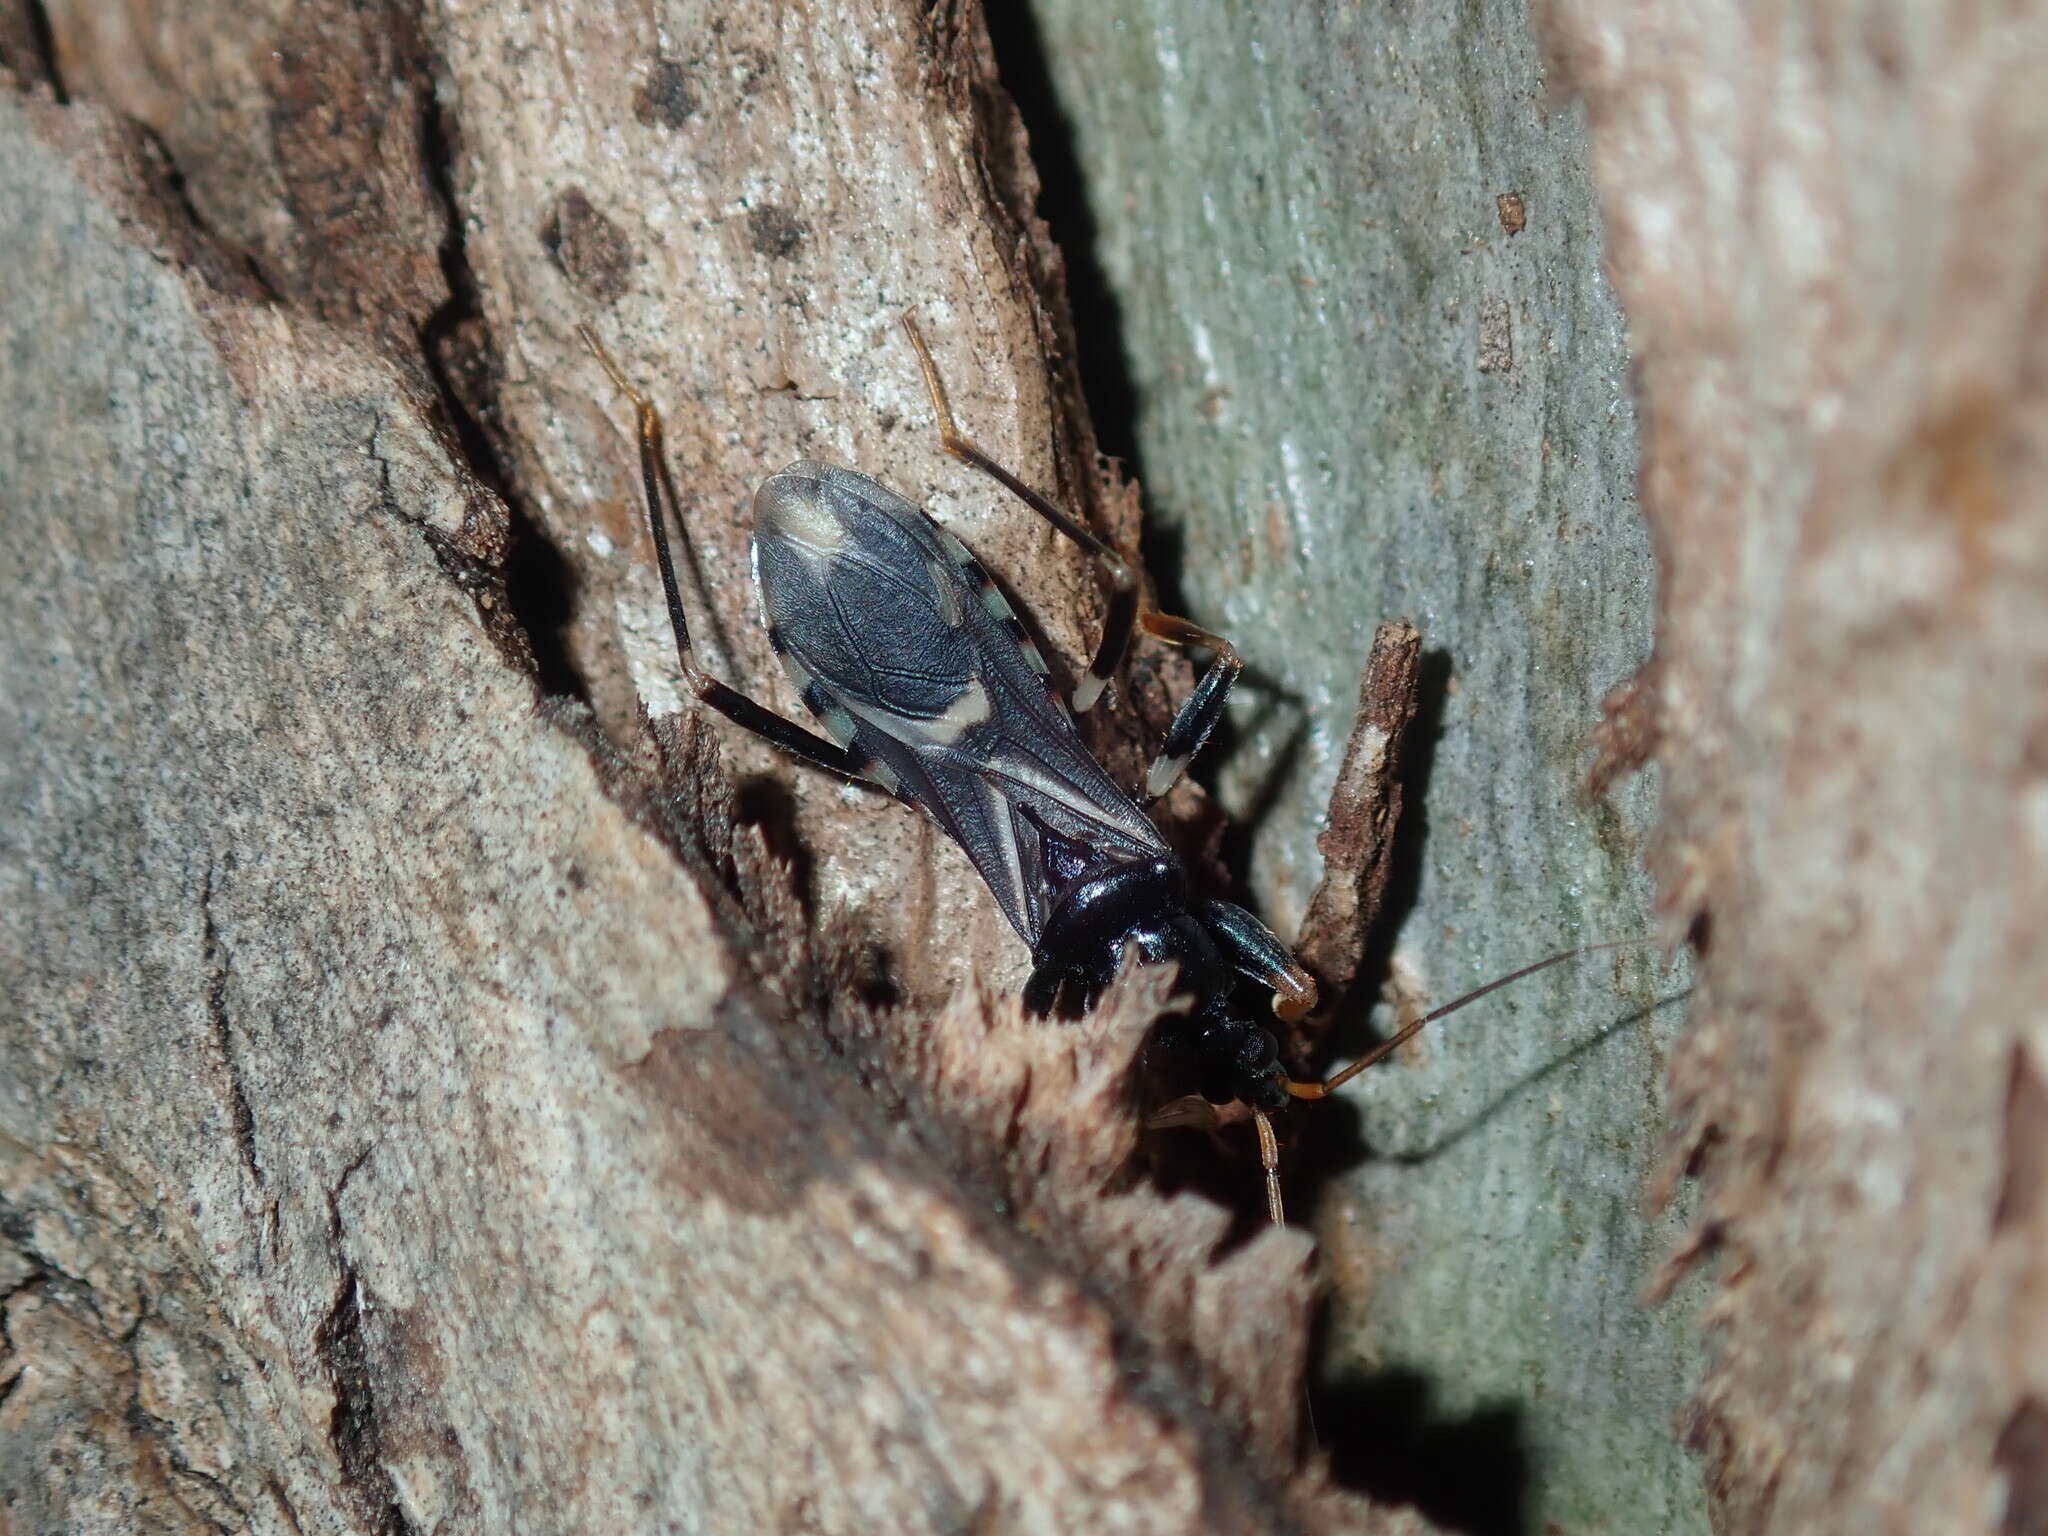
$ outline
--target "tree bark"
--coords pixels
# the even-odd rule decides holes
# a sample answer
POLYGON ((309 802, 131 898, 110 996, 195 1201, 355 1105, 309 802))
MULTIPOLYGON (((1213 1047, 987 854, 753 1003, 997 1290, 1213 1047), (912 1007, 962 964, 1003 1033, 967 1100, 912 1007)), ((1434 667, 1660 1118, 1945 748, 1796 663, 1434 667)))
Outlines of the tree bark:
MULTIPOLYGON (((1395 860, 1394 1008, 1430 1003, 1557 944, 1647 930, 1648 786, 1578 804, 1594 699, 1643 662, 1652 588, 1631 494, 1634 402, 1646 427, 1641 503, 1657 542, 1655 657, 1610 704, 1600 774, 1657 763, 1656 903, 1705 955, 1666 1110, 1653 1093, 1679 1018, 1648 959, 1550 974, 1494 1025, 1467 1016, 1364 1091, 1369 1161, 1331 1109, 1295 1154, 1323 1247, 1258 1225, 1252 1164, 1200 1178, 1140 1131, 1130 1063, 1159 994, 1142 976, 1086 1023, 1049 1027, 1015 1009, 1024 960, 962 856, 921 821, 684 714, 641 519, 628 411, 575 334, 588 323, 665 412, 693 561, 686 604, 720 675, 796 714, 745 593, 747 499, 765 471, 800 455, 850 462, 927 501, 1004 578, 1071 666, 1102 606, 1085 561, 941 456, 896 317, 918 311, 975 437, 1135 548, 1136 493, 1095 458, 1058 254, 1034 216, 1037 179, 973 8, 334 4, 153 9, 67 2, 0 11, 0 339, 10 593, 1 611, 0 1497, 17 1530, 1178 1530, 1700 1527, 1700 1500, 1670 1428, 1695 1374, 1689 1307, 1633 1303, 1661 1256, 1711 1298, 1709 1367, 1689 1423, 1723 1530, 2036 1530, 2048 1516, 2042 1180, 2048 532, 2038 504, 2048 423, 2044 18, 2036 8, 1782 15, 1571 0, 1446 17, 1038 13, 1140 387, 1137 446, 1182 546, 1178 595, 1254 657, 1253 709, 1217 793, 1256 822, 1250 879, 1283 931, 1311 904, 1317 808, 1341 756, 1373 625, 1406 612, 1423 628, 1426 730, 1410 744, 1411 852, 1395 860), (1323 1458, 1299 1454, 1300 1383, 1319 1284, 1331 1287, 1323 1458), (1658 1163, 1701 1193, 1643 1214, 1658 1163)), ((1090 732, 1133 784, 1187 668, 1147 650, 1090 732)), ((1223 836, 1192 788, 1163 813, 1198 848, 1223 836)))
MULTIPOLYGON (((1636 493, 1635 417, 1624 316, 1605 274, 1602 224, 1581 111, 1555 80, 1521 0, 1451 7, 1205 4, 1205 0, 1041 0, 1037 38, 1015 37, 1005 76, 1027 81, 1036 54, 1050 98, 1032 116, 1034 143, 1067 144, 1092 216, 1057 223, 1073 247, 1092 400, 1131 400, 1148 513, 1190 609, 1234 637, 1257 670, 1216 771, 1217 794, 1242 826, 1250 887, 1284 934, 1307 906, 1321 861, 1318 842, 1375 623, 1407 616, 1424 639, 1422 720, 1410 739, 1392 905, 1372 947, 1392 1023, 1566 947, 1663 933, 1642 861, 1657 811, 1653 780, 1590 798, 1584 784, 1600 702, 1650 655, 1657 574, 1636 493)), ((1683 1020, 1686 976, 1650 951, 1602 955, 1531 978, 1440 1024, 1352 1090, 1345 1110, 1314 1121, 1317 1232, 1331 1304, 1316 1420, 1341 1478, 1477 1529, 1701 1531, 1705 1501, 1679 1426, 1698 1373, 1697 1281, 1652 1310, 1637 1298, 1687 1232, 1689 1189, 1659 1207, 1644 1192, 1669 1149, 1661 1080, 1683 1020)))
MULTIPOLYGON (((1641 930, 1619 860, 1646 804, 1627 794, 1595 824, 1554 795, 1593 698, 1634 668, 1647 566, 1626 535, 1630 402, 1646 422, 1642 505, 1657 543, 1656 659, 1613 698, 1597 780, 1654 761, 1663 787, 1654 861, 1665 927, 1710 942, 1694 1024, 1668 1078, 1679 1140, 1643 1083, 1677 1020, 1670 1009, 1603 1042, 1518 1114, 1526 1044, 1463 1021, 1430 1049, 1457 1062, 1438 1105, 1407 1106, 1406 1073, 1371 1087, 1373 1141, 1471 1152, 1349 1174, 1320 1227, 1341 1317, 1330 1367, 1411 1379, 1455 1410, 1492 1401, 1530 1454, 1530 1515, 1576 1528, 1697 1528, 1687 1468, 1664 1435, 1694 1352, 1683 1308, 1642 1319, 1618 1292, 1673 1259, 1659 1286, 1717 1247, 1709 1373, 1687 1422, 1722 1530, 2038 1530, 2044 1518, 2038 1222, 2043 641, 2043 105, 2048 23, 2040 8, 1553 5, 1442 10, 1044 1, 1039 43, 1088 188, 1107 301, 1128 339, 1139 451, 1155 517, 1184 529, 1188 594, 1310 705, 1309 772, 1277 795, 1253 862, 1268 907, 1298 899, 1341 713, 1344 614, 1416 613, 1460 682, 1421 802, 1428 867, 1396 953, 1430 966, 1470 945, 1505 970, 1530 932, 1587 893, 1602 919, 1641 930), (1670 1228, 1629 1209, 1645 1180, 1662 1196, 1688 1166, 1702 1173, 1699 1226, 1673 1254, 1670 1228), (1310 547, 1252 543, 1247 576, 1214 557, 1250 508, 1271 504, 1310 547), (1633 379, 1597 268, 1603 258, 1628 322, 1633 379)), ((1545 1000, 1526 1037, 1596 1042, 1594 1003, 1545 1000)))
POLYGON ((2048 66, 2048 10, 1852 7, 1767 15, 1714 5, 1646 15, 1568 2, 1550 20, 1563 75, 1586 99, 1619 291, 1630 315, 1645 428, 1644 503, 1659 542, 1662 597, 1655 663, 1620 704, 1619 737, 1654 748, 1666 786, 1655 860, 1664 910, 1702 937, 1707 960, 1670 1087, 1687 1151, 1705 1172, 1702 1247, 1719 1250, 1711 1361, 1695 1426, 1720 1523, 1741 1530, 2039 1531, 2048 1520, 2043 1425, 2048 1219, 2038 1195, 2043 1157, 2041 1000, 2048 977, 2048 601, 2048 163, 2048 100, 2031 86, 2048 66))

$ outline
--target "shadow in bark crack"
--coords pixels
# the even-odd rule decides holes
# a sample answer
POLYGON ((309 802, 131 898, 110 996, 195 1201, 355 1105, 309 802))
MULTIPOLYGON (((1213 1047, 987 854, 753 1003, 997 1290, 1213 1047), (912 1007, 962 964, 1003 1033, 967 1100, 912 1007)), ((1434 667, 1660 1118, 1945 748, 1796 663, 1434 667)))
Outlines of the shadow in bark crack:
POLYGON ((1223 828, 1220 857, 1236 893, 1248 890, 1254 845, 1299 769, 1308 740, 1310 722, 1305 700, 1270 675, 1248 664, 1233 691, 1232 704, 1238 719, 1225 715, 1194 765, 1196 781, 1214 798, 1218 798, 1218 781, 1223 767, 1260 738, 1276 738, 1262 776, 1223 828), (1256 704, 1247 718, 1243 705, 1249 700, 1256 704))
POLYGON ((23 85, 43 84, 49 88, 57 105, 69 105, 70 96, 58 68, 58 53, 47 7, 39 0, 22 0, 16 8, 0 8, 0 64, 12 70, 23 85))
POLYGON ((420 327, 419 344, 425 368, 438 393, 441 413, 470 473, 496 494, 506 511, 508 538, 502 570, 506 612, 525 642, 540 687, 547 695, 591 703, 591 688, 573 661, 568 638, 577 614, 580 595, 577 568, 547 536, 540 521, 526 505, 497 436, 500 358, 483 314, 477 278, 469 259, 455 177, 459 129, 433 89, 422 100, 420 163, 444 223, 438 257, 448 297, 420 327))
POLYGON ((1078 372, 1102 452, 1122 460, 1135 480, 1144 481, 1136 437, 1137 395, 1124 342, 1119 303, 1098 258, 1097 222, 1076 148, 1073 126, 1058 97, 1035 18, 1028 4, 988 6, 984 15, 1000 78, 1026 128, 1040 180, 1037 214, 1045 221, 1066 262, 1066 283, 1076 339, 1078 372))
POLYGON ((507 607, 526 635, 540 686, 546 694, 589 702, 589 688, 572 661, 566 638, 576 614, 579 584, 576 568, 533 522, 508 499, 507 504, 512 538, 504 569, 507 607))
POLYGON ((1431 1411, 1432 1383, 1419 1372, 1398 1368, 1311 1388, 1311 1406, 1335 1482, 1385 1503, 1411 1505, 1439 1527, 1476 1536, 1519 1536, 1525 1527, 1530 1474, 1521 1407, 1511 1403, 1489 1404, 1458 1418, 1440 1418, 1431 1411))
POLYGON ((736 827, 751 826, 759 830, 769 854, 787 868, 794 892, 807 921, 816 916, 814 857, 798 829, 795 797, 785 784, 769 776, 748 777, 735 786, 734 821, 736 827))

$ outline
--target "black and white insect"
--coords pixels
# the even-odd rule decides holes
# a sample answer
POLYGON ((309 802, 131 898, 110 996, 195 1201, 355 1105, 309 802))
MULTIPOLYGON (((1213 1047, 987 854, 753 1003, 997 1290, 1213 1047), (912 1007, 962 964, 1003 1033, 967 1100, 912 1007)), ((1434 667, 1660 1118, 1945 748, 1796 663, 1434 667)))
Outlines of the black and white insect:
MULTIPOLYGON (((848 779, 875 785, 924 812, 963 849, 1033 956, 1023 1001, 1034 1013, 1093 1006, 1130 954, 1146 965, 1176 965, 1182 1011, 1161 1023, 1151 1049, 1175 1060, 1209 1104, 1244 1103, 1256 1124, 1271 1219, 1284 1220, 1271 1113, 1295 1098, 1322 1098, 1442 1015, 1563 955, 1517 972, 1425 1016, 1327 1080, 1295 1080, 1282 1068, 1270 1023, 1302 1020, 1316 1004, 1317 986, 1284 943, 1245 908, 1193 894, 1185 865, 1138 802, 1116 784, 1083 746, 1072 716, 1095 705, 1137 630, 1214 656, 1173 720, 1144 786, 1148 801, 1168 791, 1216 726, 1242 661, 1225 639, 1171 615, 1141 609, 1129 564, 1077 521, 998 464, 956 427, 943 382, 913 317, 903 322, 924 377, 944 449, 997 481, 1094 558, 1111 589, 1101 637, 1084 678, 1063 701, 1035 644, 979 561, 922 510, 864 473, 802 460, 767 478, 754 498, 753 572, 771 643, 823 737, 736 692, 702 670, 693 653, 666 530, 661 418, 586 327, 583 340, 636 409, 644 495, 683 677, 697 699, 800 759, 848 779)), ((1153 1125, 1190 1123, 1188 1112, 1168 1110, 1153 1125)))

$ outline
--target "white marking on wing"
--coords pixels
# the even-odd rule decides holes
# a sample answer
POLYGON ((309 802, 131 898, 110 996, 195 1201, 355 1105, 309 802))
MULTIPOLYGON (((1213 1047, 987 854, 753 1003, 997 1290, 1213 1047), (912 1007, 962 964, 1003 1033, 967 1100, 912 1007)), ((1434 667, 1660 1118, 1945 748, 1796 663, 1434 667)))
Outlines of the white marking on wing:
POLYGON ((944 713, 934 719, 909 717, 848 696, 842 696, 843 705, 857 717, 893 739, 912 746, 953 747, 970 728, 985 723, 991 716, 991 702, 987 689, 979 678, 972 678, 944 713))
POLYGON ((827 734, 842 748, 851 746, 857 727, 853 718, 844 708, 827 708, 820 720, 827 734))
POLYGON ((990 716, 991 704, 987 689, 979 678, 971 678, 953 702, 938 719, 925 724, 923 732, 926 739, 938 745, 950 746, 956 744, 968 729, 986 722, 990 716))
POLYGON ((1029 910, 1022 864, 1017 844, 1014 808, 1004 796, 984 780, 976 779, 975 784, 985 795, 988 823, 1000 842, 1001 865, 1010 888, 1009 894, 997 893, 999 902, 1017 915, 1020 923, 1026 921, 1029 910))
POLYGON ((770 504, 764 522, 819 561, 828 562, 839 554, 846 544, 848 536, 846 525, 824 508, 819 491, 807 486, 802 490, 777 485, 768 498, 770 504))
POLYGON ((1083 822, 1120 833, 1146 850, 1165 850, 1165 843, 1149 819, 1119 791, 1114 803, 1105 804, 1086 796, 1061 779, 1048 774, 1027 759, 1007 757, 983 763, 982 770, 988 777, 1004 779, 1069 810, 1083 822))
MULTIPOLYGON (((1004 781, 1044 801, 1063 807, 1083 825, 1096 827, 1148 852, 1165 852, 1167 847, 1155 826, 1131 800, 1111 784, 1108 798, 1097 800, 1023 756, 1009 755, 976 760, 971 773, 978 779, 1004 781)), ((952 748, 965 730, 988 719, 989 703, 984 685, 977 678, 945 714, 935 721, 906 717, 847 696, 837 696, 842 706, 865 724, 910 747, 952 748)), ((988 791, 1004 802, 1003 819, 1007 827, 1011 802, 993 782, 988 791)))
POLYGON ((927 559, 926 567, 942 620, 948 627, 957 628, 963 617, 959 599, 957 572, 950 568, 942 561, 927 559))

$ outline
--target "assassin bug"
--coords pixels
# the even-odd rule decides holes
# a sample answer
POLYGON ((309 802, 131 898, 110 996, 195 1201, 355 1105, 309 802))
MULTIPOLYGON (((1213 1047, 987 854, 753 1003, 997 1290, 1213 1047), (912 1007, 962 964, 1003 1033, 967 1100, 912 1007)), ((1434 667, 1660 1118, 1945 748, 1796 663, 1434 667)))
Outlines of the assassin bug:
MULTIPOLYGON (((1185 865, 1144 811, 1085 750, 1072 718, 1096 703, 1138 629, 1171 644, 1211 651, 1213 658, 1173 720, 1145 782, 1148 801, 1168 791, 1216 726, 1242 662, 1227 640, 1178 617, 1141 609, 1133 570, 1116 551, 988 456, 956 427, 943 381, 913 317, 902 322, 921 369, 944 449, 998 482, 1092 556, 1111 589, 1100 642, 1070 705, 1059 696, 1041 654, 982 565, 922 510, 863 473, 806 459, 767 478, 755 495, 754 576, 771 644, 824 737, 752 701, 702 670, 692 649, 665 526, 662 420, 586 326, 582 339, 636 411, 644 497, 682 673, 695 698, 805 762, 886 791, 924 812, 964 850, 1033 956, 1023 1002, 1040 1015, 1069 1002, 1092 1008, 1127 958, 1176 967, 1185 1010, 1164 1022, 1153 1047, 1185 1065, 1208 1104, 1244 1103, 1256 1127, 1271 1219, 1284 1220, 1272 1113, 1294 1098, 1323 1098, 1445 1013, 1573 953, 1552 956, 1434 1011, 1326 1080, 1293 1080, 1281 1065, 1266 1013, 1284 1025, 1305 1018, 1317 1001, 1317 984, 1273 932, 1241 906, 1193 895, 1185 865)), ((1169 1105, 1154 1126, 1197 1123, 1195 1114, 1169 1105)))

